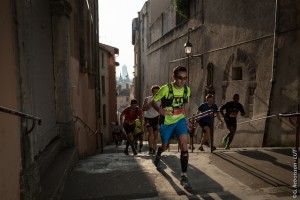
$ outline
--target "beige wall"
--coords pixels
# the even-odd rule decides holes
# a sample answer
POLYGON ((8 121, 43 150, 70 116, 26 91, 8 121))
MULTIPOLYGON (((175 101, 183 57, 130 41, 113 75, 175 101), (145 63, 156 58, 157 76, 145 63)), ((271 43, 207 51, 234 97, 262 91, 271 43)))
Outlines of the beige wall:
MULTIPOLYGON (((72 114, 79 116, 82 120, 88 124, 88 126, 94 130, 97 130, 96 122, 95 105, 95 89, 89 89, 89 78, 87 73, 81 73, 79 69, 79 64, 77 60, 71 57, 70 60, 70 70, 71 94, 72 110, 72 114)), ((87 130, 81 122, 77 121, 75 125, 76 129, 75 130, 75 141, 77 145, 78 149, 79 156, 82 157, 93 154, 97 147, 97 136, 87 130)))
MULTIPOLYGON (((19 177, 21 169, 20 140, 20 121, 19 117, 5 113, 0 112, 0 183, 0 195, 1 199, 17 200, 20 198, 19 193, 19 177)), ((0 72, 1 76, 0 81, 0 106, 10 108, 15 110, 19 110, 17 99, 18 99, 17 70, 15 54, 16 53, 14 28, 12 18, 13 11, 11 7, 11 1, 5 0, 1 2, 0 15, 0 24, 1 28, 0 47, 0 72)))

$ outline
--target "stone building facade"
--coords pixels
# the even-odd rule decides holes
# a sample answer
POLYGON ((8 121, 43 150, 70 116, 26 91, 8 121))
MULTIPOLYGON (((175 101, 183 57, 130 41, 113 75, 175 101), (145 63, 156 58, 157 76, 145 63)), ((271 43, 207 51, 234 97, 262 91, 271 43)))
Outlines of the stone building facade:
POLYGON ((118 120, 117 113, 117 97, 116 80, 115 76, 116 72, 116 67, 120 65, 116 61, 115 55, 119 55, 119 49, 105 44, 99 43, 99 54, 100 64, 99 62, 100 75, 99 79, 101 87, 100 90, 101 101, 99 102, 100 106, 101 113, 100 132, 105 133, 102 138, 104 145, 112 141, 112 134, 106 134, 108 133, 112 133, 112 127, 111 122, 114 122, 118 120))
MULTIPOLYGON (((268 0, 264 1, 250 0, 235 1, 231 0, 222 1, 214 0, 209 1, 199 0, 175 1, 185 3, 177 5, 167 0, 161 1, 164 5, 168 2, 168 7, 158 5, 159 15, 150 9, 160 1, 148 0, 140 11, 138 17, 138 25, 135 32, 135 69, 139 72, 135 74, 140 83, 136 85, 136 98, 141 99, 148 95, 151 85, 156 84, 162 85, 172 80, 172 69, 178 65, 188 66, 189 74, 188 82, 192 93, 189 115, 195 112, 207 93, 214 93, 216 102, 219 106, 232 99, 234 93, 240 93, 240 101, 246 109, 246 117, 238 116, 238 128, 232 147, 289 146, 293 146, 295 142, 295 128, 286 119, 275 117, 268 117, 287 112, 299 112, 300 92, 299 84, 300 66, 300 50, 298 52, 300 31, 300 2, 295 0, 279 1, 268 0), (183 46, 189 40, 192 45, 192 52, 190 56, 185 55, 183 46), (178 8, 182 12, 182 16, 178 14, 178 8)), ((222 137, 226 134, 226 130, 216 129, 214 143, 219 146, 222 137)))

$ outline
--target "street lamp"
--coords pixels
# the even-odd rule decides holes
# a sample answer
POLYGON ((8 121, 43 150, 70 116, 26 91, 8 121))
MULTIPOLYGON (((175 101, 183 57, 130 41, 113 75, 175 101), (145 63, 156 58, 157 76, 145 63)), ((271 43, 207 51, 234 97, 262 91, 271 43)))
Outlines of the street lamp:
POLYGON ((186 55, 190 56, 189 55, 191 54, 192 50, 192 44, 188 41, 184 44, 184 48, 186 55))
POLYGON ((187 60, 188 76, 188 81, 189 79, 189 70, 190 72, 189 65, 189 58, 192 51, 192 45, 189 41, 189 39, 190 35, 189 35, 191 30, 193 29, 191 28, 188 29, 187 37, 188 35, 187 41, 184 45, 184 50, 187 56, 187 60))

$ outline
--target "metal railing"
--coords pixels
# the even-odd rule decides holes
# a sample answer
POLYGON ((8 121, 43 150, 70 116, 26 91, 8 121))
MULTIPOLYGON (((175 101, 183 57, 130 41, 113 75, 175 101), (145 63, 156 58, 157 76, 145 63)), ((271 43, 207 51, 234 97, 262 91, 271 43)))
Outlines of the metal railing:
MULTIPOLYGON (((194 136, 194 134, 196 127, 196 121, 204 117, 209 116, 213 116, 212 119, 212 121, 210 127, 211 131, 210 132, 210 140, 211 138, 210 145, 210 152, 213 152, 214 150, 213 142, 214 138, 213 138, 214 118, 214 117, 218 115, 216 114, 220 111, 208 110, 207 111, 199 113, 200 114, 195 114, 191 117, 188 118, 189 121, 192 125, 191 135, 194 136)), ((193 139, 191 139, 191 145, 190 143, 192 153, 193 151, 193 139)))
POLYGON ((25 133, 26 135, 30 133, 34 128, 37 121, 38 125, 41 125, 42 120, 40 120, 42 119, 28 114, 13 110, 14 109, 5 108, 7 107, 0 106, 0 111, 3 112, 13 115, 18 116, 22 118, 25 118, 26 122, 26 129, 25 133), (33 121, 32 125, 30 129, 28 129, 28 119, 31 119, 33 121))
POLYGON ((74 119, 75 117, 74 124, 78 121, 83 124, 84 128, 89 130, 86 132, 88 133, 92 133, 91 136, 94 135, 99 135, 100 137, 100 149, 102 154, 103 152, 103 133, 98 130, 95 130, 90 127, 87 123, 78 116, 76 115, 74 116, 73 114, 74 119))
MULTIPOLYGON (((261 120, 270 118, 277 117, 289 118, 290 123, 296 127, 296 140, 295 149, 298 150, 299 144, 299 135, 300 117, 300 113, 298 112, 294 112, 296 113, 281 113, 276 115, 272 115, 264 117, 257 118, 241 122, 236 123, 238 124, 242 124, 261 120), (292 118, 296 119, 296 121, 293 121, 292 118)), ((204 117, 209 116, 214 116, 212 121, 211 128, 213 130, 214 118, 217 114, 217 113, 221 111, 215 111, 210 110, 194 115, 193 116, 188 118, 189 122, 192 124, 192 131, 194 131, 196 126, 196 121, 204 117)), ((211 133, 211 143, 213 140, 213 132, 212 130, 211 133)), ((212 153, 212 148, 211 151, 212 153)))

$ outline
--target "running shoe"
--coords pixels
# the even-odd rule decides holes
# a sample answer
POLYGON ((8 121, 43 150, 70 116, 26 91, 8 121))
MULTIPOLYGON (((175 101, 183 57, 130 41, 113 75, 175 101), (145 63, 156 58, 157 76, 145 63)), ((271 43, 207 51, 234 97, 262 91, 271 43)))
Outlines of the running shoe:
POLYGON ((129 155, 128 150, 129 149, 125 149, 124 152, 125 155, 129 155))
POLYGON ((155 157, 154 161, 154 165, 155 165, 157 169, 160 169, 161 166, 160 159, 161 158, 155 157))
POLYGON ((224 136, 222 140, 222 145, 225 147, 228 142, 228 138, 227 140, 224 136))
POLYGON ((190 149, 194 150, 196 148, 193 146, 189 146, 189 150, 190 149))
POLYGON ((133 153, 136 157, 137 154, 137 151, 135 150, 134 149, 133 153))
POLYGON ((216 147, 213 146, 212 149, 212 151, 216 150, 216 147))
POLYGON ((188 181, 188 177, 186 175, 182 175, 180 179, 180 184, 185 188, 192 188, 190 183, 188 181))
POLYGON ((206 140, 203 144, 209 147, 209 142, 206 140))
POLYGON ((228 144, 226 144, 224 149, 226 150, 230 150, 230 148, 228 144))
POLYGON ((139 149, 139 153, 141 153, 141 149, 139 149))
POLYGON ((198 149, 201 151, 204 151, 203 145, 202 147, 201 145, 198 149))
POLYGON ((156 154, 156 150, 154 148, 152 151, 153 156, 154 155, 156 154))

